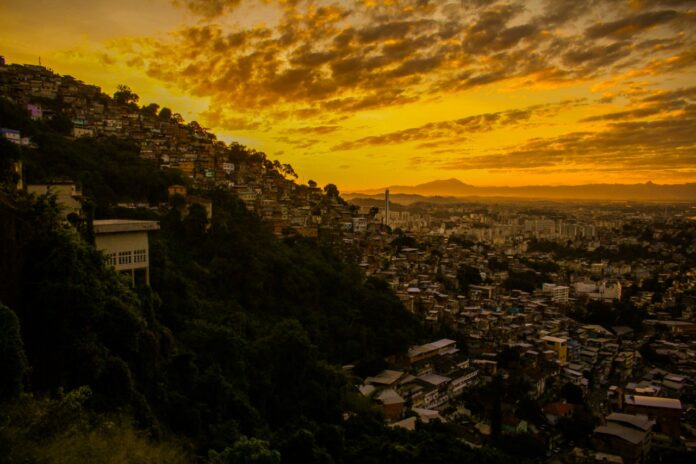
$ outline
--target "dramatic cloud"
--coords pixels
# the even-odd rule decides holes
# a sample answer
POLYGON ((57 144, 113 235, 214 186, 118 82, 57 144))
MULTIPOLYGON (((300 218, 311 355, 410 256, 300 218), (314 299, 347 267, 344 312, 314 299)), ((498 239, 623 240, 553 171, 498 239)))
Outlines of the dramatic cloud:
POLYGON ((353 141, 346 141, 334 146, 333 150, 352 150, 366 146, 389 145, 400 144, 412 142, 421 142, 419 148, 430 148, 443 146, 449 144, 454 146, 467 139, 462 135, 485 132, 526 123, 534 116, 547 116, 555 113, 562 108, 580 104, 580 101, 566 101, 558 104, 540 105, 502 112, 475 115, 455 120, 435 122, 416 127, 358 139, 353 141))
POLYGON ((237 7, 241 2, 241 0, 173 0, 174 5, 182 5, 189 9, 193 13, 209 18, 211 18, 219 16, 226 12, 230 11, 237 7))
POLYGON ((93 82, 111 93, 118 83, 129 83, 145 101, 157 101, 216 131, 222 140, 242 142, 292 163, 302 176, 350 187, 425 181, 456 172, 473 183, 516 183, 532 177, 536 182, 575 183, 611 174, 611 180, 651 178, 650 170, 659 171, 663 180, 692 179, 694 146, 694 85, 696 74, 696 0, 160 0, 149 2, 123 0, 117 12, 107 0, 54 0, 38 10, 32 2, 9 0, 0 4, 0 28, 4 29, 3 53, 12 61, 35 61, 38 55, 57 70, 93 82), (104 17, 97 27, 79 18, 104 17), (18 59, 17 47, 27 48, 18 59))
MULTIPOLYGON (((631 6, 628 2, 550 1, 535 10, 526 2, 468 1, 458 5, 443 1, 411 1, 377 2, 267 1, 280 10, 278 22, 250 27, 223 25, 216 20, 175 31, 169 39, 142 41, 128 49, 138 67, 142 64, 150 75, 200 96, 210 97, 215 105, 238 111, 269 110, 302 119, 326 112, 350 114, 416 102, 443 92, 456 92, 513 79, 523 79, 530 84, 537 82, 570 83, 599 77, 641 62, 656 72, 667 72, 693 64, 691 30, 693 11, 682 8, 648 10, 643 3, 631 6), (659 46, 664 38, 650 34, 670 33, 670 46, 659 46), (607 21, 592 23, 589 18, 599 11, 607 21), (658 69, 658 60, 668 60, 658 69)), ((207 18, 216 18, 244 6, 241 0, 181 0, 177 2, 207 18)))
POLYGON ((660 24, 664 24, 674 20, 680 16, 679 12, 672 10, 663 10, 661 11, 654 11, 628 16, 612 22, 596 24, 590 27, 585 31, 585 35, 591 39, 604 38, 602 37, 623 38, 630 37, 644 30, 652 28, 660 24))
POLYGON ((586 122, 601 121, 613 121, 602 130, 594 131, 574 132, 557 137, 531 139, 521 146, 508 149, 490 155, 466 157, 446 162, 444 167, 451 169, 483 169, 494 170, 544 168, 562 170, 577 167, 599 166, 603 169, 622 169, 628 171, 670 169, 675 170, 692 169, 696 161, 696 87, 670 91, 661 91, 638 100, 634 104, 644 107, 586 118, 586 122))

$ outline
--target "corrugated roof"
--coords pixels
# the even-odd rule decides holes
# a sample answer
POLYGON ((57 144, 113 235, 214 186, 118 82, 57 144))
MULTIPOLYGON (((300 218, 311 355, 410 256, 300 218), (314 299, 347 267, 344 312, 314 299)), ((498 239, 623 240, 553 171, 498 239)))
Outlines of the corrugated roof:
POLYGON ((157 221, 137 220, 111 219, 106 219, 104 220, 94 220, 93 222, 94 232, 97 234, 131 232, 141 231, 158 230, 160 225, 157 221))
POLYGON ((406 402, 397 392, 392 389, 384 390, 378 394, 377 399, 381 401, 384 405, 394 404, 398 404, 406 402))
POLYGON ((419 377, 417 378, 433 385, 440 385, 447 382, 451 381, 452 380, 448 377, 443 376, 435 374, 427 374, 419 377))
POLYGON ((680 400, 670 398, 654 397, 635 395, 626 395, 626 403, 638 406, 673 409, 682 409, 682 405, 680 400))
POLYGON ((566 343, 568 340, 565 338, 550 336, 543 336, 541 339, 541 340, 546 341, 551 341, 557 343, 566 343))
POLYGON ((612 413, 606 417, 607 421, 620 423, 629 425, 636 428, 646 431, 650 430, 654 424, 654 421, 650 420, 647 416, 643 415, 638 415, 619 413, 612 413))
POLYGON ((606 425, 596 427, 594 431, 597 434, 602 434, 611 435, 620 438, 633 444, 638 444, 642 442, 647 434, 646 432, 612 422, 611 422, 606 425))
POLYGON ((389 370, 385 370, 374 376, 365 378, 365 384, 373 383, 385 385, 390 385, 396 382, 403 376, 404 372, 400 371, 389 370))

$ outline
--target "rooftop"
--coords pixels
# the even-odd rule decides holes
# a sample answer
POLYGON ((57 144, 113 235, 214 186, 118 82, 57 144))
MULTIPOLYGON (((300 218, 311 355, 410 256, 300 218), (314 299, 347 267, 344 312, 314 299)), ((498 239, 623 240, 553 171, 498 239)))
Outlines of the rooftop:
POLYGON ((435 374, 427 374, 419 377, 417 378, 419 379, 436 386, 450 381, 451 379, 448 377, 443 376, 435 374))
POLYGON ((138 220, 118 219, 105 219, 103 220, 94 220, 93 223, 95 234, 106 234, 132 232, 159 230, 159 223, 156 221, 138 220))
POLYGON ((612 413, 606 417, 607 421, 612 422, 621 423, 625 425, 627 424, 633 427, 641 430, 646 431, 650 430, 654 424, 654 422, 644 415, 638 415, 619 413, 612 413))
POLYGON ((397 392, 392 389, 384 390, 378 394, 377 399, 386 405, 393 404, 401 404, 405 401, 397 392))
POLYGON ((682 406, 681 401, 677 399, 657 397, 653 397, 636 395, 626 395, 626 404, 630 404, 640 406, 658 408, 677 409, 681 410, 682 406))
POLYGON ((607 423, 609 424, 596 427, 594 431, 597 434, 602 434, 611 435, 620 438, 633 444, 640 444, 645 438, 647 432, 638 430, 612 422, 607 423))
POLYGON ((395 383, 405 374, 401 371, 388 370, 384 370, 375 376, 365 378, 365 384, 375 383, 374 384, 390 385, 395 383))
POLYGON ((568 339, 564 338, 551 336, 545 336, 541 338, 541 340, 546 341, 550 341, 556 343, 566 343, 568 339))

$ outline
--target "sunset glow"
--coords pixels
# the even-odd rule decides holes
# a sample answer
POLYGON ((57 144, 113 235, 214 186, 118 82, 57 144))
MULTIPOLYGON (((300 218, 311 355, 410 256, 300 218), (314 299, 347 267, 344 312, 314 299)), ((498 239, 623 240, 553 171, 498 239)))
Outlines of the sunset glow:
POLYGON ((99 85, 111 95, 118 84, 128 84, 140 97, 140 104, 155 102, 211 129, 223 140, 242 142, 295 167, 302 181, 332 182, 347 191, 397 184, 412 184, 454 177, 475 185, 550 185, 607 182, 696 182, 696 1, 582 0, 515 1, 467 0, 459 2, 431 0, 352 1, 249 0, 42 0, 38 1, 6 0, 0 6, 0 53, 11 63, 41 63, 57 72, 99 85))

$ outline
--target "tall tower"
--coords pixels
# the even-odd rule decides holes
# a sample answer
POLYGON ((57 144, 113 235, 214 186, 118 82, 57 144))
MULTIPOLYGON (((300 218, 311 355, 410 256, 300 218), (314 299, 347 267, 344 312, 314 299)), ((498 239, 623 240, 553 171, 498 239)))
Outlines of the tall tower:
POLYGON ((390 220, 390 196, 389 189, 385 189, 385 218, 384 222, 388 227, 390 220))

